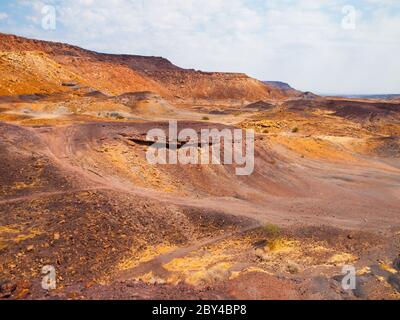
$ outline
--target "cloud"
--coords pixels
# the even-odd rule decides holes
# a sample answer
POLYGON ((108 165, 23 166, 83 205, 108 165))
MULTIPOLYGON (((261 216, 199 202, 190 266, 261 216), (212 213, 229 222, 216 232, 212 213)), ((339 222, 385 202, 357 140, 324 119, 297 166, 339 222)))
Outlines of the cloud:
POLYGON ((8 14, 3 12, 0 12, 0 20, 3 20, 8 18, 8 14))
POLYGON ((57 8, 57 31, 46 31, 41 28, 43 2, 19 0, 19 5, 29 11, 29 19, 19 21, 14 29, 7 31, 51 40, 64 41, 95 50, 116 53, 126 53, 164 56, 181 66, 209 71, 214 70, 244 72, 263 80, 284 80, 301 89, 322 92, 354 93, 383 92, 400 92, 400 63, 397 58, 400 48, 400 6, 398 0, 267 0, 103 0, 45 1, 57 8), (352 2, 356 10, 356 30, 346 30, 341 27, 343 16, 342 7, 352 2))

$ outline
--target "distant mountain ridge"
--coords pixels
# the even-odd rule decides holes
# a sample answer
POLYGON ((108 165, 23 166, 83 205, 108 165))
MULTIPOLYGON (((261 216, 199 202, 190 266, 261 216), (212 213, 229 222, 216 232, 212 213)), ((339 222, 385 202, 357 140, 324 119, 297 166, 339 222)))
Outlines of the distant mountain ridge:
POLYGON ((277 90, 279 90, 284 94, 288 95, 290 97, 294 97, 306 99, 313 99, 318 97, 319 96, 311 92, 303 92, 293 88, 288 83, 277 81, 263 81, 263 83, 276 89, 277 90))
POLYGON ((295 90, 295 89, 291 87, 288 83, 277 81, 262 81, 267 85, 269 85, 277 88, 283 90, 295 90))
POLYGON ((342 95, 342 97, 349 98, 356 98, 373 99, 382 99, 389 100, 400 99, 400 94, 375 94, 371 95, 342 95))

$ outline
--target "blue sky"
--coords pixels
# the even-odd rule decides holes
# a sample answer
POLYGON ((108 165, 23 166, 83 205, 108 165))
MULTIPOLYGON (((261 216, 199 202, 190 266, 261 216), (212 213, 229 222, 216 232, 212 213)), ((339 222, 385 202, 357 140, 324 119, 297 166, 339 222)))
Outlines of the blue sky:
POLYGON ((243 72, 262 80, 279 80, 288 82, 298 89, 324 93, 353 94, 400 93, 400 0, 95 0, 58 0, 36 1, 19 0, 15 1, 0 0, 0 31, 35 38, 65 42, 102 52, 164 56, 179 66, 209 71, 222 71, 243 72), (42 23, 45 16, 42 10, 48 4, 56 9, 56 27, 53 31, 43 28, 42 23))

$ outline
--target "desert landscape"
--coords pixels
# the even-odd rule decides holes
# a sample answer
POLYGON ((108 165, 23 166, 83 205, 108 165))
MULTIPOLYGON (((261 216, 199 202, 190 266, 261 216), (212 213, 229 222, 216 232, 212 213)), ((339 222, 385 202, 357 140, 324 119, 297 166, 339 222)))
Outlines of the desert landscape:
POLYGON ((29 39, 9 34, 0 35, 0 299, 281 299, 400 299, 400 98, 396 96, 374 98, 323 96, 297 90, 282 82, 257 80, 244 74, 200 71, 181 68, 160 57, 108 54, 98 53, 67 44, 29 39), (206 128, 255 130, 255 168, 250 176, 235 175, 235 165, 226 164, 192 165, 151 165, 146 159, 146 133, 153 128, 168 128, 169 120, 177 120, 179 128, 192 128, 198 132, 206 128), (49 291, 42 288, 42 268, 47 265, 55 266, 58 287, 49 291), (357 289, 344 290, 342 268, 347 265, 355 266, 357 289))

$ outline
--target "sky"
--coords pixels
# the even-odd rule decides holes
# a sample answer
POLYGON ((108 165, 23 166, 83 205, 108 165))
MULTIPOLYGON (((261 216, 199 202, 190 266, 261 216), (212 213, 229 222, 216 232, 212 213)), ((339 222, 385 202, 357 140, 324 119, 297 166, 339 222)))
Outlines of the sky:
POLYGON ((260 80, 277 80, 287 82, 297 89, 323 94, 379 94, 400 93, 400 0, 48 0, 44 1, 10 0, 0 0, 0 32, 15 34, 28 37, 69 43, 100 52, 162 56, 181 67, 209 71, 243 72, 260 80))

